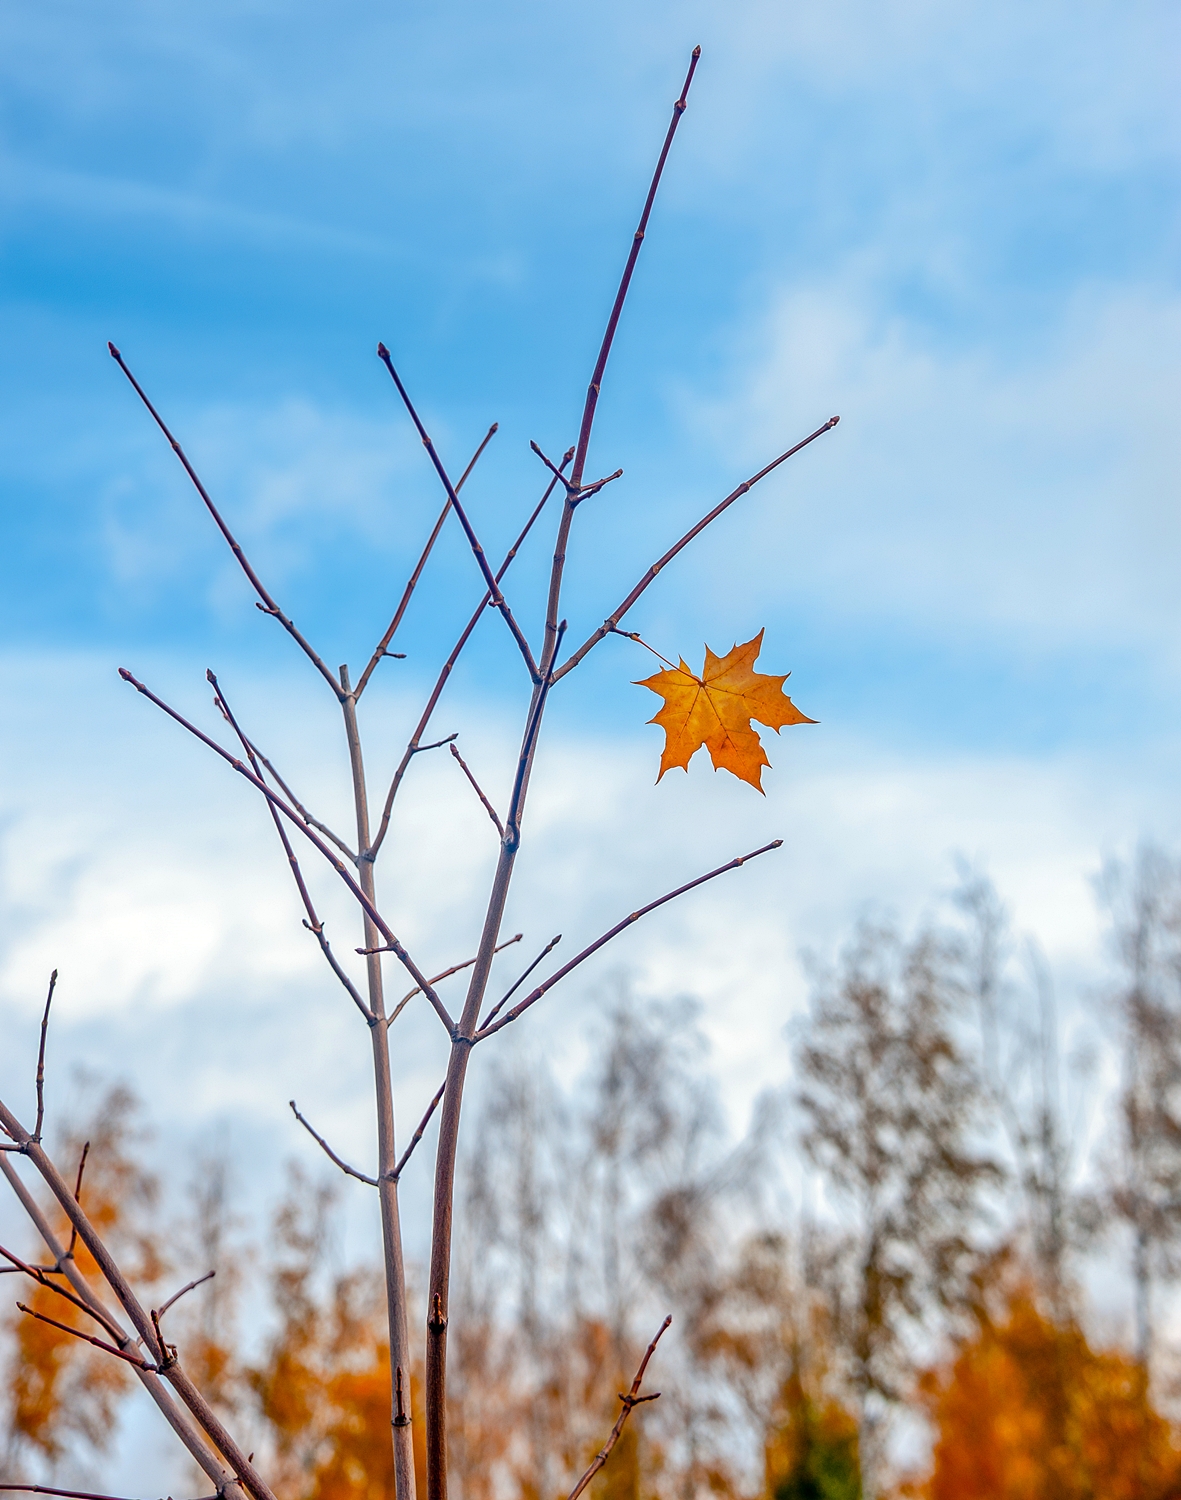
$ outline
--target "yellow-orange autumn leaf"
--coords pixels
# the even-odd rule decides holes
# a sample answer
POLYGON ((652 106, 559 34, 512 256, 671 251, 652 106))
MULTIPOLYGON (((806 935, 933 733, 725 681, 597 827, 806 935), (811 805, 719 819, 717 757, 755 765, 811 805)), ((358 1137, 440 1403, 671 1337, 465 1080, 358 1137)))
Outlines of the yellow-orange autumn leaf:
POLYGON ((709 752, 715 769, 725 769, 761 791, 761 770, 770 764, 752 720, 777 730, 786 725, 817 722, 805 716, 782 690, 787 677, 756 672, 752 667, 760 652, 764 631, 720 658, 706 646, 704 670, 698 677, 682 659, 678 668, 665 669, 638 683, 665 698, 664 706, 651 721, 665 730, 666 738, 658 779, 674 765, 687 770, 690 759, 703 744, 709 752))

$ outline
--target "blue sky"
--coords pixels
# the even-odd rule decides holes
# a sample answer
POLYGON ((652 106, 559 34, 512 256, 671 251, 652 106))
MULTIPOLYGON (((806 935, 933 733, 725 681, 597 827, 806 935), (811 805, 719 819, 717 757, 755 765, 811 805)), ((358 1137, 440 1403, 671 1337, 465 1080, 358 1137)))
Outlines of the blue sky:
MULTIPOLYGON (((105 352, 112 338, 168 417, 281 602, 333 662, 365 658, 439 503, 438 489, 373 350, 388 342, 447 461, 457 469, 493 419, 502 425, 467 494, 490 552, 513 535, 542 478, 529 438, 558 454, 572 440, 601 329, 691 46, 704 52, 609 368, 589 468, 626 474, 580 515, 568 606, 575 636, 598 622, 662 548, 737 482, 836 411, 842 424, 751 495, 647 594, 632 623, 667 655, 725 648, 765 627, 764 669, 792 672, 797 701, 822 724, 772 743, 767 801, 700 764, 652 788, 659 743, 637 649, 609 640, 555 697, 514 923, 587 937, 656 892, 776 834, 788 841, 777 863, 630 936, 615 958, 642 989, 698 993, 735 1117, 788 1067, 782 1025, 807 993, 800 951, 830 952, 867 902, 916 921, 950 880, 956 850, 990 868, 1071 989, 1091 985, 1102 946, 1088 880, 1103 856, 1147 835, 1181 841, 1181 612, 1178 608, 1179 171, 1178 9, 1163 3, 658 3, 349 3, 46 3, 0 12, 0 439, 1 882, 0 998, 9 1035, 0 1082, 22 1089, 45 970, 62 966, 60 1059, 128 1073, 151 1100, 164 1059, 187 1072, 191 1122, 229 1118, 259 1152, 292 1150, 285 1100, 311 1094, 339 1141, 366 1153, 365 1060, 307 950, 260 810, 116 682, 116 664, 134 667, 209 721, 202 671, 212 664, 293 767, 346 814, 333 712, 251 599, 176 464, 105 352)), ((427 767, 386 892, 400 922, 440 966, 466 947, 490 850, 445 768, 427 767)), ((392 759, 446 630, 481 592, 471 559, 452 535, 370 707, 374 765, 392 759)), ((441 731, 460 728, 493 782, 508 773, 522 681, 503 633, 490 622, 457 677, 441 731)), ((412 1106, 434 1087, 439 1039, 410 1013, 398 1072, 412 1106)), ((533 631, 546 548, 538 544, 514 568, 509 595, 533 631)), ((574 995, 598 995, 613 971, 605 962, 574 995)))

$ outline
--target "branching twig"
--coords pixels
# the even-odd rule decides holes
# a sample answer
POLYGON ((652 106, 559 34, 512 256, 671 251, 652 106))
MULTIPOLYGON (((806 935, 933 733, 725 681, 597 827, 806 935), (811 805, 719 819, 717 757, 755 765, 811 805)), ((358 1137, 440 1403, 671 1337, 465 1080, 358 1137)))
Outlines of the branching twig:
MULTIPOLYGON (((354 1003, 371 1026, 377 1024, 377 1018, 337 960, 325 935, 294 851, 275 805, 268 800, 268 810, 284 850, 299 894, 307 915, 304 925, 317 939, 326 960, 354 1003)), ((256 776, 261 781, 262 775, 256 750, 241 729, 214 673, 208 669, 206 676, 214 690, 216 704, 244 748, 256 776)), ((313 821, 305 816, 305 823, 313 821)))
POLYGON ((673 1320, 669 1314, 647 1348, 628 1394, 619 1393, 622 1407, 618 1418, 606 1442, 570 1494, 567 1500, 577 1500, 593 1478, 604 1466, 620 1436, 631 1410, 637 1405, 658 1399, 661 1393, 657 1392, 642 1397, 638 1394, 649 1362, 661 1337, 673 1320))
POLYGON ((58 1267, 48 1269, 29 1265, 1 1245, 0 1254, 11 1263, 6 1270, 25 1274, 38 1284, 59 1296, 95 1320, 115 1339, 122 1337, 122 1333, 117 1324, 99 1307, 90 1304, 48 1278, 52 1274, 60 1274, 58 1267))
MULTIPOLYGON (((472 966, 477 961, 475 957, 454 965, 432 977, 431 983, 436 984, 447 978, 472 966)), ((388 1027, 394 1022, 411 999, 422 991, 417 986, 405 994, 395 1008, 386 1019, 384 1024, 388 1027)), ((493 950, 498 953, 504 949, 521 941, 524 934, 519 932, 493 950)))
POLYGON ((144 405, 169 443, 258 596, 260 609, 278 620, 305 653, 339 698, 341 691, 340 683, 290 619, 281 610, 264 586, 219 512, 185 453, 128 367, 116 346, 108 341, 109 352, 119 365, 144 405))
POLYGON ((652 565, 620 605, 604 622, 554 673, 554 681, 559 680, 577 665, 583 658, 606 634, 611 633, 623 617, 666 565, 703 530, 725 511, 729 506, 780 465, 834 427, 840 421, 839 416, 835 416, 741 484, 685 534, 652 565))
POLYGON ((288 1102, 296 1118, 317 1142, 329 1158, 347 1175, 368 1185, 378 1187, 378 1180, 353 1168, 337 1155, 324 1138, 311 1125, 298 1109, 293 1099, 288 1102))
POLYGON ((504 827, 499 817, 491 803, 479 785, 467 764, 454 744, 450 747, 452 755, 465 775, 502 839, 505 833, 504 827))
POLYGON ((324 823, 313 816, 306 807, 298 798, 270 760, 261 751, 253 741, 244 742, 255 757, 271 776, 305 823, 322 833, 356 865, 358 861, 358 857, 346 842, 324 823))
MULTIPOLYGON (((397 630, 451 507, 451 500, 448 496, 409 580, 390 624, 361 675, 354 692, 355 699, 359 699, 370 677, 383 657, 391 654, 386 650, 397 630)), ((455 485, 455 492, 459 493, 487 445, 498 430, 498 423, 494 422, 479 445, 468 465, 455 485)))
MULTIPOLYGON (((386 798, 378 831, 366 856, 371 860, 375 859, 388 831, 393 805, 403 778, 436 707, 448 679, 460 655, 485 610, 492 601, 492 593, 486 593, 467 624, 440 672, 414 733, 393 776, 386 798)), ((497 582, 504 576, 546 504, 558 482, 556 477, 549 484, 503 561, 496 575, 497 582)), ((564 457, 561 467, 565 468, 573 456, 573 449, 569 449, 564 457)))
POLYGON ((415 1148, 421 1139, 430 1120, 443 1097, 446 1085, 445 1081, 440 1086, 426 1110, 413 1136, 398 1161, 391 1174, 391 1178, 395 1181, 399 1180, 402 1172, 415 1148))
POLYGON ((388 370, 449 497, 449 501, 467 537, 471 549, 482 572, 494 605, 504 617, 534 682, 538 680, 538 669, 527 641, 500 590, 498 582, 489 565, 486 556, 446 471, 393 364, 389 351, 383 343, 379 343, 377 352, 388 370))
MULTIPOLYGON (((91 1145, 90 1141, 86 1139, 81 1150, 74 1191, 74 1201, 80 1205, 80 1195, 83 1177, 91 1145)), ((73 1257, 77 1241, 77 1227, 71 1224, 71 1234, 67 1249, 65 1253, 68 1259, 73 1257)))
POLYGON ((150 1370, 154 1367, 136 1355, 126 1351, 39 1312, 18 1301, 17 1306, 20 1311, 36 1319, 67 1333, 141 1369, 150 1370))
POLYGON ((482 1030, 494 1020, 507 1002, 536 968, 561 940, 562 935, 558 934, 551 939, 486 1016, 479 1029, 482 1030))
POLYGON ((538 1000, 554 985, 621 932, 652 911, 681 895, 753 859, 782 845, 781 838, 731 861, 671 891, 633 912, 585 948, 498 1020, 480 1029, 474 1039, 479 1041, 508 1025, 538 1000))
POLYGON ((40 1141, 44 1118, 44 1067, 49 1015, 58 975, 56 968, 51 972, 47 997, 41 1022, 37 1069, 35 1082, 37 1106, 36 1121, 33 1134, 35 1140, 40 1141))
POLYGON ((563 485, 568 499, 573 507, 596 494, 608 484, 623 476, 622 467, 602 478, 589 484, 576 487, 571 481, 566 480, 560 469, 552 462, 537 443, 531 439, 530 446, 532 450, 563 485))
MULTIPOLYGON (((32 1493, 60 1497, 68 1497, 68 1500, 122 1500, 122 1497, 113 1496, 100 1493, 50 1487, 37 1484, 0 1481, 0 1491, 32 1493)), ((223 1500, 217 1493, 199 1498, 201 1500, 223 1500)))
POLYGON ((215 1270, 211 1270, 202 1276, 192 1280, 170 1297, 154 1314, 158 1326, 159 1321, 172 1306, 190 1291, 217 1275, 215 1270))
POLYGON ((298 814, 259 777, 238 759, 160 698, 124 668, 119 668, 119 675, 164 712, 223 759, 265 796, 272 805, 315 846, 337 873, 377 928, 413 979, 421 986, 449 1031, 453 1030, 454 1024, 441 999, 381 916, 374 904, 348 872, 340 860, 315 832, 302 822, 298 814))

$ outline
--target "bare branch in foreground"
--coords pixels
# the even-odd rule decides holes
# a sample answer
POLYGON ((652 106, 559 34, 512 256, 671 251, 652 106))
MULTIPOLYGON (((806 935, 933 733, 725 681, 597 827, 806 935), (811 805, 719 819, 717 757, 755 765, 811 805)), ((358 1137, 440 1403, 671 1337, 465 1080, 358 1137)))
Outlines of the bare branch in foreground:
MULTIPOLYGON (((80 1195, 83 1177, 91 1145, 90 1141, 86 1139, 81 1150, 74 1191, 74 1202, 80 1205, 80 1195)), ((71 1225, 71 1235, 65 1255, 67 1259, 73 1257, 77 1241, 77 1229, 76 1225, 71 1225)))
POLYGON ((192 1280, 169 1298, 159 1309, 155 1310, 155 1317, 157 1325, 159 1321, 169 1309, 173 1305, 189 1292, 215 1276, 216 1270, 211 1270, 202 1276, 192 1280))
POLYGON ((620 605, 554 673, 554 681, 559 680, 577 665, 604 636, 613 632, 618 623, 666 565, 703 530, 722 514, 727 508, 780 465, 837 425, 840 416, 834 416, 825 423, 741 484, 687 532, 652 565, 620 605))
MULTIPOLYGON (((461 653, 485 610, 492 602, 491 592, 484 595, 441 670, 419 721, 392 779, 385 801, 378 831, 365 857, 374 861, 388 831, 394 801, 406 771, 431 718, 448 679, 461 653)), ((551 480, 496 573, 497 582, 504 576, 545 506, 558 482, 557 478, 551 480)), ((573 456, 572 447, 564 456, 561 467, 565 468, 573 456)))
MULTIPOLYGON (((124 1498, 100 1493, 58 1488, 29 1483, 5 1482, 0 1480, 0 1491, 31 1493, 60 1497, 67 1497, 67 1500, 122 1500, 124 1498)), ((200 1497, 200 1500, 222 1500, 216 1493, 208 1496, 200 1497)))
POLYGON ((115 1346, 34 1310, 19 1301, 16 1305, 20 1311, 36 1319, 67 1333, 141 1369, 150 1370, 153 1366, 139 1357, 115 1346))
POLYGON ((259 777, 236 757, 160 698, 124 668, 119 668, 119 676, 224 760, 267 798, 321 853, 338 875, 387 941, 390 951, 394 952, 415 981, 424 990, 449 1032, 454 1029, 454 1023, 437 993, 381 916, 374 904, 348 872, 340 860, 315 832, 306 825, 295 811, 259 777))
POLYGON ((782 845, 782 839, 776 839, 770 843, 731 861, 671 891, 633 912, 579 953, 498 1020, 481 1028, 475 1035, 474 1040, 481 1041, 515 1020, 560 980, 625 929, 652 911, 681 895, 782 845))
POLYGON ((356 865, 358 861, 358 857, 346 842, 325 824, 313 816, 293 792, 288 784, 270 761, 252 740, 245 743, 254 756, 269 773, 288 800, 308 825, 322 833, 356 865))
POLYGON ((567 1500, 576 1500, 594 1477, 604 1466, 621 1434, 630 1412, 637 1405, 660 1398, 660 1391, 641 1397, 639 1391, 649 1362, 661 1337, 671 1324, 672 1318, 668 1314, 648 1347, 638 1369, 629 1392, 619 1396, 623 1407, 606 1442, 570 1494, 567 1500))
MULTIPOLYGON (((411 999, 422 991, 417 985, 403 997, 384 1023, 387 1027, 394 1022, 411 999)), ((432 977, 431 983, 436 984, 456 973, 471 967, 477 960, 473 958, 454 965, 439 974, 432 977)), ((518 933, 495 948, 494 952, 498 953, 504 949, 522 940, 523 934, 518 933)))
POLYGON ((533 681, 538 682, 538 670, 528 643, 500 590, 498 582, 489 565, 486 556, 446 471, 392 362, 392 358, 384 343, 379 343, 377 352, 390 374, 446 491, 451 505, 467 537, 469 545, 482 572, 494 605, 502 615, 521 653, 533 681))
POLYGON ((41 1140, 44 1117, 44 1065, 50 1009, 54 995, 58 974, 55 968, 50 977, 47 997, 41 1022, 38 1058, 35 1083, 37 1107, 36 1120, 33 1135, 35 1140, 41 1140))
POLYGON ((116 1339, 122 1337, 122 1329, 100 1308, 88 1303, 48 1278, 53 1274, 61 1274, 59 1267, 45 1268, 31 1266, 0 1245, 0 1255, 11 1263, 4 1271, 25 1274, 38 1284, 58 1295, 93 1319, 116 1339))
MULTIPOLYGON (((392 654, 387 649, 397 630, 451 507, 451 500, 449 495, 412 573, 390 624, 361 675, 354 691, 354 699, 359 699, 371 675, 383 657, 392 654)), ((498 430, 498 423, 493 422, 455 486, 455 492, 459 493, 491 439, 498 430)))
POLYGON ((324 1138, 310 1124, 298 1109, 293 1099, 288 1102, 296 1118, 321 1147, 327 1156, 347 1175, 370 1186, 378 1187, 378 1180, 353 1168, 337 1155, 324 1138))
POLYGON ((440 1086, 426 1110, 415 1132, 390 1175, 393 1181, 398 1181, 411 1155, 421 1139, 429 1122, 443 1097, 446 1085, 445 1081, 440 1086))
POLYGON ((499 816, 479 785, 467 764, 454 744, 451 744, 450 749, 453 757, 463 772, 500 835, 503 839, 505 830, 499 816))
POLYGON ((260 602, 257 607, 277 619, 304 652, 339 698, 342 690, 339 682, 294 624, 281 610, 264 586, 219 512, 188 458, 137 380, 130 370, 117 347, 108 341, 109 352, 119 365, 144 405, 171 446, 256 593, 260 602))

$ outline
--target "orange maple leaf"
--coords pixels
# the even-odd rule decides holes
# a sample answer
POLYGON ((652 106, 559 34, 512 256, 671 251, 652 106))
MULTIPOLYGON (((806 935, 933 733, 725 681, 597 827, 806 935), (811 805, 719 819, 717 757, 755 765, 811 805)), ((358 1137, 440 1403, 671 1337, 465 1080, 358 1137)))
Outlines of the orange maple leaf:
POLYGON ((761 767, 770 765, 757 732, 751 727, 751 719, 778 731, 782 726, 817 722, 805 716, 782 690, 788 674, 780 676, 759 673, 752 669, 762 647, 763 630, 750 641, 733 647, 725 657, 718 657, 706 646, 703 674, 695 676, 682 658, 679 667, 663 670, 637 683, 664 697, 665 705, 651 721, 665 729, 666 739, 658 779, 674 765, 687 770, 690 759, 703 744, 709 751, 715 770, 724 768, 761 791, 761 767))

